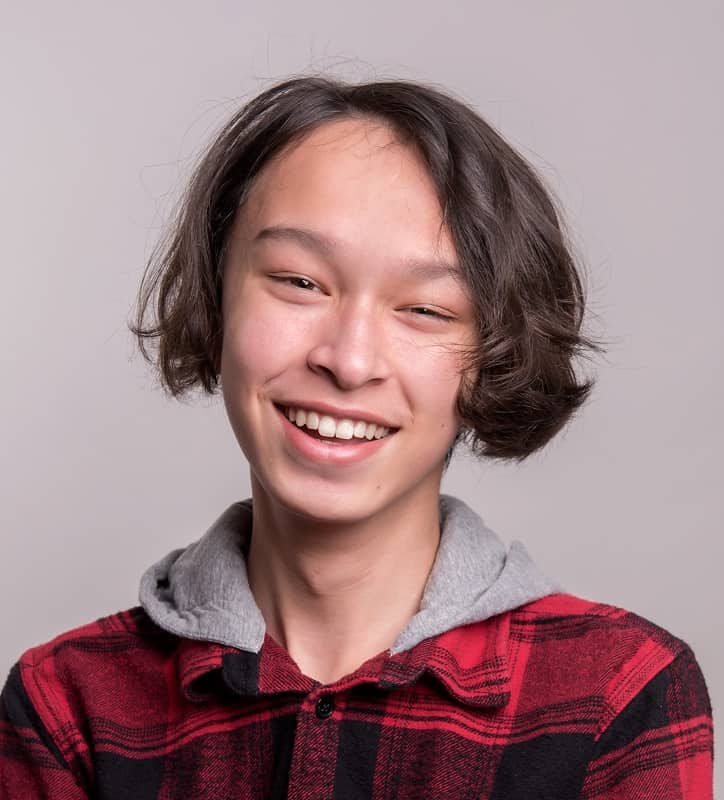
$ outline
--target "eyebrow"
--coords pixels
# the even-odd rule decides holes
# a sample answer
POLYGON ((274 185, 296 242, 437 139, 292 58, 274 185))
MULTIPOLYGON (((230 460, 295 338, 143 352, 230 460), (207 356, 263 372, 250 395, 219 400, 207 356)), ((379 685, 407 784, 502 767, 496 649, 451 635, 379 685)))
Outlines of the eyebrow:
MULTIPOLYGON (((252 245, 265 241, 286 241, 298 244, 322 257, 327 260, 333 260, 335 253, 339 248, 339 244, 332 238, 311 230, 302 228, 285 226, 268 226, 258 232, 252 241, 252 245)), ((457 264, 441 260, 435 260, 421 259, 413 257, 402 261, 410 274, 421 279, 433 280, 451 277, 457 280, 462 280, 462 274, 460 268, 457 264)))

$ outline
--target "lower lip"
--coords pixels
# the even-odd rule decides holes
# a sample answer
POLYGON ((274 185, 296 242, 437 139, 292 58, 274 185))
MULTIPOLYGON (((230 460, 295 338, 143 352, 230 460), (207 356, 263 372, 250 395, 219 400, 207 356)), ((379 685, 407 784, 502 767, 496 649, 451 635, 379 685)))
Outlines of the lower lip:
POLYGON ((363 439, 340 440, 336 439, 334 443, 311 437, 290 421, 284 412, 275 406, 276 411, 281 419, 282 427, 285 437, 299 453, 307 459, 320 463, 340 465, 356 464, 370 457, 384 446, 396 433, 391 433, 382 438, 369 440, 363 439))

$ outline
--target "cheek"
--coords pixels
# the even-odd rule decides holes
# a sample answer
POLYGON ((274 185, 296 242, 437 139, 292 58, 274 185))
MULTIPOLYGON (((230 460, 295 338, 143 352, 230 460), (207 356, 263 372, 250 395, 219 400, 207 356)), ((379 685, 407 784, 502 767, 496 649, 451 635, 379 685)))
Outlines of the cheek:
POLYGON ((248 384, 258 383, 279 372, 293 356, 301 339, 292 329, 287 329, 284 320, 277 315, 272 316, 264 313, 264 308, 259 308, 255 311, 240 309, 225 327, 223 341, 221 365, 223 382, 242 381, 248 384))
POLYGON ((440 425, 454 424, 456 400, 461 383, 459 356, 448 347, 432 346, 424 348, 417 348, 414 353, 409 353, 401 363, 405 364, 404 381, 408 392, 413 401, 418 416, 423 414, 432 416, 439 420, 440 425))

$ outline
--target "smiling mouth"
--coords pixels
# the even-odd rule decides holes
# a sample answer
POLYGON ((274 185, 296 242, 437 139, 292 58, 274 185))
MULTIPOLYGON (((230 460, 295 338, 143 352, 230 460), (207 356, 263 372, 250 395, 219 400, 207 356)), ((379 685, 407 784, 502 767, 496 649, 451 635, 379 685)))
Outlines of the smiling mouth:
POLYGON ((288 423, 294 425, 299 431, 312 438, 336 445, 360 445, 392 436, 398 429, 388 428, 371 423, 367 423, 345 419, 338 420, 330 416, 306 411, 299 409, 293 409, 274 403, 275 407, 280 414, 285 417, 288 423))

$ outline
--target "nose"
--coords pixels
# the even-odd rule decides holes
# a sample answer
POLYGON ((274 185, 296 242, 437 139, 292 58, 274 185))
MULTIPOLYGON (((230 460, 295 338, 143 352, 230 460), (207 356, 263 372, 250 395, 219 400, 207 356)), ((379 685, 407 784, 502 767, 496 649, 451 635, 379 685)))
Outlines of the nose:
POLYGON ((339 388, 349 390, 386 378, 389 374, 389 365, 384 336, 379 315, 374 303, 360 300, 354 304, 350 303, 324 317, 316 330, 307 332, 313 336, 307 358, 308 366, 315 372, 331 378, 339 388))

